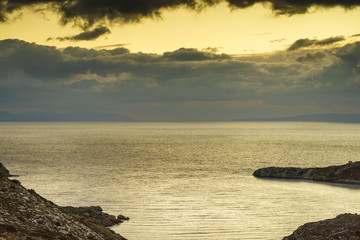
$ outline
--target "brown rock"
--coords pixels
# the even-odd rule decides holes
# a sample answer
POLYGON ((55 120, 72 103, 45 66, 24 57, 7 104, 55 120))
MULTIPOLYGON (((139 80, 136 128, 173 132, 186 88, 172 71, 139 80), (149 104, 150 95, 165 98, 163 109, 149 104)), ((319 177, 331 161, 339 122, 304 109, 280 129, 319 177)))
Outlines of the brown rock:
POLYGON ((108 214, 103 212, 103 210, 100 206, 80 207, 75 207, 68 206, 62 208, 74 214, 76 214, 89 219, 94 222, 103 226, 109 227, 118 224, 122 223, 124 220, 128 220, 130 219, 120 215, 116 218, 114 215, 110 215, 108 214), (122 216, 122 218, 119 218, 119 216, 122 216))
POLYGON ((40 196, 33 190, 28 190, 21 185, 19 181, 15 180, 11 180, 2 176, 0 178, 0 239, 4 239, 19 240, 26 239, 43 240, 47 239, 60 240, 64 239, 69 240, 85 239, 98 240, 122 240, 126 239, 105 227, 88 220, 78 215, 67 212, 62 208, 40 196))
POLYGON ((271 167, 263 168, 256 170, 253 174, 254 176, 264 178, 274 178, 297 179, 305 179, 317 181, 321 181, 343 183, 347 183, 360 184, 360 162, 350 162, 346 164, 338 166, 332 166, 321 168, 305 168, 283 167, 271 167))
POLYGON ((347 240, 360 240, 360 216, 356 214, 342 214, 334 218, 321 221, 317 222, 308 223, 302 226, 301 226, 290 235, 284 238, 283 240, 336 240, 340 239, 347 240))
POLYGON ((0 176, 7 177, 11 176, 9 172, 1 162, 0 163, 0 176))

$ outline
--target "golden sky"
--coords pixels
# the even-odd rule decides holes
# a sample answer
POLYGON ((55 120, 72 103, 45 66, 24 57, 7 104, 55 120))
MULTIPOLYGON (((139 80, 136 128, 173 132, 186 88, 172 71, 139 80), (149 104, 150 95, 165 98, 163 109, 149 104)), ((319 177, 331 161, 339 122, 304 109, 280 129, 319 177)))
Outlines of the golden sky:
POLYGON ((29 9, 23 10, 21 15, 14 13, 10 22, 0 25, 0 39, 15 38, 46 45, 56 46, 62 48, 69 46, 78 46, 88 48, 110 45, 125 44, 132 52, 161 53, 168 51, 172 51, 181 47, 203 49, 209 47, 218 48, 219 52, 230 54, 243 54, 267 52, 277 50, 283 50, 299 38, 315 38, 320 39, 342 35, 346 37, 360 33, 358 25, 360 21, 360 8, 353 10, 345 10, 339 7, 328 9, 319 9, 311 8, 309 14, 302 14, 290 16, 277 16, 261 4, 248 8, 231 10, 224 3, 216 6, 207 8, 199 12, 182 8, 162 11, 161 18, 152 19, 146 18, 139 23, 120 24, 115 22, 110 28, 112 33, 100 37, 93 41, 80 41, 76 42, 56 40, 56 37, 72 36, 78 33, 82 30, 69 24, 65 26, 59 24, 59 16, 49 11, 45 11, 40 14, 29 9), (47 42, 48 38, 54 39, 47 42))
MULTIPOLYGON (((294 0, 150 0, 94 1, 80 0, 62 1, 38 0, 0 2, 0 111, 15 114, 30 112, 45 112, 54 114, 75 113, 72 117, 121 119, 175 121, 226 121, 237 119, 269 118, 313 114, 360 114, 360 4, 355 1, 327 0, 298 1, 294 0), (251 6, 247 5, 253 2, 259 2, 251 6)), ((23 121, 28 115, 17 115, 23 121)), ((50 119, 54 119, 54 115, 44 114, 50 119)), ((45 116, 39 115, 43 121, 45 116)))

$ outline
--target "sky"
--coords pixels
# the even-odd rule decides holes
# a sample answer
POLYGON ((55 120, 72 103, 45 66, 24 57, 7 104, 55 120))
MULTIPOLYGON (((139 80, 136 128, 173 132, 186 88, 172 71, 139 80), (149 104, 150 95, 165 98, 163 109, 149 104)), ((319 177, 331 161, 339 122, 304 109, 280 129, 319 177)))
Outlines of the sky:
POLYGON ((0 0, 0 110, 14 113, 35 112, 54 112, 58 113, 83 112, 109 113, 123 115, 139 121, 226 121, 234 119, 283 117, 307 114, 335 113, 344 114, 360 114, 360 1, 354 0, 145 0, 102 1, 70 0, 0 0))

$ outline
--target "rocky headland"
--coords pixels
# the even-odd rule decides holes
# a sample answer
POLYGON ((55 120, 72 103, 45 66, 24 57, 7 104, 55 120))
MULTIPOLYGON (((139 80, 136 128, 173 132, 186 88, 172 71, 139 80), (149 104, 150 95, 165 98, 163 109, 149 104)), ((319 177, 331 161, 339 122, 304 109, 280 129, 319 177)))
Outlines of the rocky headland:
POLYGON ((106 227, 116 224, 129 219, 121 215, 117 217, 102 212, 101 207, 61 207, 42 197, 33 190, 29 190, 22 186, 20 182, 16 180, 11 180, 7 177, 12 176, 7 169, 0 163, 0 240, 41 240, 45 239, 62 240, 76 240, 80 239, 93 240, 121 240, 126 239, 106 227))
POLYGON ((347 164, 336 166, 332 166, 320 168, 305 168, 283 167, 272 167, 262 168, 257 170, 252 174, 256 177, 263 178, 273 178, 296 179, 304 179, 309 180, 330 182, 360 184, 360 162, 348 162, 347 164))

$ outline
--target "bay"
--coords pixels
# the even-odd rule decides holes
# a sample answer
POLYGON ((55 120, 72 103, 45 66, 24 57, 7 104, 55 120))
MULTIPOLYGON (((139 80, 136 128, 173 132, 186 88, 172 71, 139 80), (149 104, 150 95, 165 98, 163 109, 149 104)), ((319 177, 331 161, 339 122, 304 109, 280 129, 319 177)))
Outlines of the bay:
POLYGON ((59 205, 85 206, 100 205, 107 213, 129 216, 130 221, 111 228, 129 239, 281 239, 304 223, 333 217, 344 212, 357 213, 360 208, 357 200, 360 196, 359 185, 324 184, 305 181, 285 181, 257 179, 251 173, 258 168, 272 166, 317 167, 342 164, 360 159, 360 124, 286 122, 227 122, 205 123, 142 123, 76 122, 71 123, 0 123, 0 160, 12 173, 20 175, 19 179, 26 188, 34 189, 43 196, 59 205))

